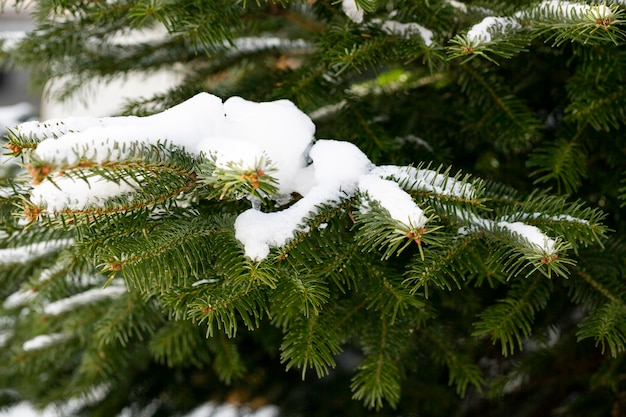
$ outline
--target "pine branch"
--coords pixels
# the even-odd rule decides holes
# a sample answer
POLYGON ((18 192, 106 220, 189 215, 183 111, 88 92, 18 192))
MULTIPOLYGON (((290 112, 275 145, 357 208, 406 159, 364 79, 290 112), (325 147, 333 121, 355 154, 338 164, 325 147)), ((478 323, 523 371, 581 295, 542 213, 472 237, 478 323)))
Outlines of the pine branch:
POLYGON ((243 324, 249 331, 258 327, 260 321, 267 311, 265 296, 257 287, 242 282, 228 283, 224 282, 217 285, 210 282, 200 282, 196 287, 174 288, 158 298, 171 313, 173 318, 180 319, 188 319, 199 325, 205 323, 207 329, 206 333, 207 337, 215 335, 215 328, 223 331, 229 337, 234 337, 237 333, 239 325, 243 324))
POLYGON ((163 324, 154 334, 150 339, 149 346, 151 353, 157 362, 166 364, 170 367, 174 367, 180 365, 193 364, 194 366, 201 367, 211 362, 207 345, 211 345, 211 339, 206 339, 199 326, 189 321, 182 320, 180 321, 169 321, 163 324))
POLYGON ((378 344, 372 347, 374 351, 358 366, 356 375, 352 378, 351 387, 353 394, 352 398, 363 401, 366 406, 378 410, 382 408, 384 399, 393 407, 396 405, 400 398, 401 387, 399 383, 400 375, 398 367, 387 349, 390 337, 388 328, 389 324, 384 316, 382 316, 376 330, 380 331, 378 344))
POLYGON ((607 347, 610 352, 612 357, 616 357, 626 349, 626 310, 623 301, 618 302, 608 302, 590 312, 580 324, 577 336, 578 341, 590 338, 595 338, 596 346, 600 345, 603 354, 607 347))
POLYGON ((496 148, 506 151, 510 150, 516 152, 526 149, 539 135, 540 125, 535 113, 522 101, 509 91, 502 91, 499 86, 503 85, 498 76, 491 68, 482 68, 475 64, 470 63, 461 67, 461 73, 458 79, 461 88, 467 95, 472 97, 471 110, 476 110, 469 115, 472 115, 468 125, 478 132, 492 138, 496 148), (497 131, 486 132, 484 128, 493 129, 497 127, 497 131))
POLYGON ((576 120, 579 124, 588 123, 595 129, 601 131, 607 131, 613 129, 617 129, 623 124, 624 116, 626 116, 626 90, 623 86, 622 82, 619 78, 610 80, 612 85, 603 85, 600 89, 591 74, 582 74, 578 77, 573 78, 568 86, 570 98, 572 96, 572 101, 566 110, 570 119, 576 120))
POLYGON ((119 344, 124 347, 128 345, 131 339, 135 338, 142 340, 153 334, 163 323, 164 319, 158 312, 158 306, 153 302, 145 300, 139 292, 128 292, 113 302, 110 307, 106 312, 94 325, 93 333, 95 344, 100 346, 115 343, 119 344))
POLYGON ((373 281, 368 289, 368 295, 369 303, 366 307, 371 310, 377 310, 381 312, 381 315, 390 319, 389 324, 393 326, 398 318, 404 318, 405 315, 412 313, 417 309, 422 309, 424 305, 423 301, 414 295, 414 292, 409 290, 402 279, 384 271, 375 271, 379 273, 372 274, 373 281))
POLYGON ((281 353, 281 362, 286 364, 287 371, 293 367, 302 369, 302 379, 304 379, 308 368, 314 368, 318 377, 321 377, 329 373, 329 369, 335 367, 335 362, 333 356, 340 352, 340 348, 338 340, 338 336, 330 325, 331 321, 322 315, 312 314, 308 319, 302 318, 293 322, 285 334, 283 342, 280 347, 281 353))
POLYGON ((455 385, 458 395, 465 396, 469 384, 472 385, 480 392, 484 383, 484 378, 483 373, 477 365, 472 362, 471 358, 466 355, 460 353, 454 348, 454 344, 443 334, 442 329, 431 329, 423 328, 418 331, 428 340, 430 348, 435 359, 444 363, 448 369, 449 373, 449 385, 455 385))
POLYGON ((188 280, 201 274, 205 268, 204 263, 213 248, 208 238, 215 233, 215 225, 199 217, 179 218, 177 222, 167 221, 153 221, 134 233, 117 237, 109 236, 106 247, 95 247, 94 258, 101 263, 104 270, 113 272, 122 271, 125 278, 142 291, 163 291, 177 283, 184 283, 188 280), (159 278, 166 276, 172 277, 171 281, 163 281, 159 278))
POLYGON ((358 244, 347 232, 351 226, 349 217, 345 211, 354 203, 350 200, 346 200, 343 205, 335 206, 320 207, 318 215, 308 220, 307 227, 296 235, 280 252, 276 259, 277 264, 286 263, 290 266, 283 268, 287 271, 293 270, 304 271, 310 275, 318 277, 326 282, 330 280, 342 293, 346 293, 352 288, 356 288, 361 277, 361 266, 364 265, 364 260, 360 253, 358 244))
POLYGON ((392 218, 387 210, 375 203, 372 203, 372 207, 367 213, 357 213, 355 216, 355 225, 358 229, 355 235, 355 239, 364 250, 369 252, 373 251, 382 253, 382 259, 387 260, 393 256, 397 256, 415 244, 423 259, 423 254, 422 243, 436 246, 441 244, 437 231, 439 227, 435 226, 427 228, 404 224, 401 222, 392 218))
MULTIPOLYGON (((572 297, 574 301, 581 302, 590 307, 597 309, 599 305, 608 304, 621 305, 623 309, 626 309, 626 289, 622 285, 616 286, 613 280, 604 280, 600 277, 596 277, 585 271, 577 268, 575 276, 583 280, 593 291, 601 296, 600 299, 596 296, 589 294, 587 289, 580 285, 571 286, 573 290, 572 297)), ((618 273, 623 272, 618 269, 618 273)), ((610 271, 614 273, 617 271, 610 271)))
POLYGON ((559 194, 563 193, 570 194, 574 192, 580 185, 583 179, 587 176, 587 172, 585 164, 586 156, 580 145, 573 140, 560 139, 558 141, 536 150, 529 161, 528 166, 533 167, 538 167, 530 174, 535 177, 539 177, 534 181, 534 184, 556 182, 557 190, 559 194))
POLYGON ((426 251, 424 260, 416 260, 410 263, 405 276, 404 284, 410 287, 411 295, 423 291, 424 297, 429 299, 429 283, 441 289, 451 290, 453 285, 461 289, 461 280, 470 280, 475 276, 484 276, 488 279, 498 279, 498 275, 487 268, 481 255, 483 253, 484 247, 481 241, 483 237, 482 233, 473 233, 463 236, 459 236, 446 246, 441 248, 430 248, 426 251))
POLYGON ((552 195, 548 192, 539 191, 531 193, 521 205, 510 210, 503 210, 500 217, 509 221, 522 221, 531 225, 541 226, 550 230, 557 235, 563 236, 568 243, 576 250, 581 246, 600 245, 607 238, 608 228, 601 223, 607 215, 596 208, 586 207, 579 201, 569 202, 559 196, 552 195))
POLYGON ((272 320, 278 326, 284 327, 289 325, 293 320, 297 320, 303 316, 307 318, 321 314, 324 306, 329 300, 330 296, 330 292, 326 282, 316 275, 290 268, 285 271, 281 271, 283 276, 277 285, 275 291, 271 294, 272 312, 272 320))
POLYGON ((229 385, 233 380, 242 378, 245 374, 247 370, 244 361, 239 352, 235 343, 226 339, 225 335, 217 335, 215 338, 210 340, 211 342, 210 347, 215 354, 213 367, 220 380, 229 385))
POLYGON ((493 343, 500 342, 502 347, 502 354, 506 356, 514 354, 516 344, 518 349, 522 349, 524 340, 531 335, 534 318, 537 312, 543 310, 547 305, 550 295, 552 286, 550 281, 539 277, 530 279, 520 279, 513 284, 506 297, 484 310, 479 316, 479 321, 475 323, 473 335, 479 337, 490 336, 493 343))

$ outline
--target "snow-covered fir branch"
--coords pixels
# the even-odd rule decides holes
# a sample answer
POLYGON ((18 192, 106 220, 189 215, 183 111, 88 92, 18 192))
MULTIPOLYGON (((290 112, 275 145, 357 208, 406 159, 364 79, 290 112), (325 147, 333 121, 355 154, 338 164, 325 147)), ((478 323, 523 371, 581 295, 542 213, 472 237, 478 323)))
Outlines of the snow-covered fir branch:
POLYGON ((75 241, 72 239, 59 239, 55 240, 51 240, 15 247, 0 249, 0 265, 24 264, 36 259, 71 246, 75 241))
MULTIPOLYGON (((106 204, 112 198, 141 191, 141 181, 137 178, 118 181, 96 177, 72 176, 72 168, 81 169, 80 160, 95 164, 120 162, 130 155, 135 144, 157 145, 163 137, 170 143, 200 158, 211 156, 215 168, 235 167, 256 176, 270 170, 270 166, 259 166, 259 161, 271 161, 271 175, 275 178, 277 195, 269 196, 281 204, 289 203, 294 192, 303 197, 281 210, 265 212, 254 202, 256 197, 249 195, 252 207, 239 214, 235 222, 235 232, 248 257, 257 261, 265 259, 273 248, 283 248, 296 234, 308 231, 307 220, 316 216, 322 206, 338 206, 357 195, 362 199, 362 210, 368 211, 369 202, 374 201, 404 228, 420 230, 426 226, 428 218, 407 192, 417 191, 469 201, 477 198, 475 186, 469 181, 459 179, 428 169, 393 166, 376 166, 353 144, 341 141, 314 138, 315 126, 307 116, 286 100, 264 103, 255 103, 236 97, 224 101, 208 93, 202 93, 164 112, 145 117, 87 118, 25 123, 16 128, 18 135, 41 138, 30 156, 32 160, 47 169, 45 176, 34 181, 30 198, 33 205, 41 208, 40 213, 52 213, 106 204)), ((534 227, 521 223, 522 219, 512 222, 502 219, 496 222, 477 219, 469 224, 505 228, 542 253, 552 254, 555 249, 554 241, 534 227)))

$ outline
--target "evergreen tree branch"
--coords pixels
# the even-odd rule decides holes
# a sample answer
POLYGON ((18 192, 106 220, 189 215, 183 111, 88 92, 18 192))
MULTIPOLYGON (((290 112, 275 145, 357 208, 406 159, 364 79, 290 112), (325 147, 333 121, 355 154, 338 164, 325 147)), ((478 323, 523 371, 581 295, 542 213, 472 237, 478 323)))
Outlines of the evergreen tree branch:
POLYGON ((458 352, 453 348, 454 344, 449 340, 445 338, 441 331, 434 329, 422 328, 418 332, 425 337, 434 357, 445 364, 448 369, 449 375, 449 385, 455 385, 458 394, 462 396, 466 394, 468 385, 471 385, 481 391, 484 383, 484 377, 482 372, 476 364, 472 363, 471 358, 458 352))
POLYGON ((579 331, 576 333, 578 341, 593 337, 596 342, 596 346, 600 345, 603 354, 607 345, 612 357, 616 357, 626 349, 626 312, 623 301, 619 300, 606 303, 598 307, 585 317, 583 321, 579 324, 579 331))
POLYGON ((516 344, 518 349, 522 349, 524 339, 529 337, 532 331, 532 323, 537 312, 545 308, 550 297, 551 287, 550 281, 539 277, 530 279, 522 279, 515 282, 509 291, 506 297, 484 310, 479 316, 479 321, 475 323, 473 335, 479 337, 490 336, 493 342, 499 341, 502 346, 502 354, 506 356, 514 354, 516 344))
POLYGON ((429 298, 429 283, 434 283, 438 288, 452 290, 451 280, 457 288, 461 287, 460 280, 469 280, 474 275, 479 274, 484 271, 479 271, 478 265, 482 264, 480 257, 480 250, 477 251, 475 247, 479 248, 483 245, 479 242, 483 237, 483 233, 474 233, 459 237, 446 247, 441 249, 429 248, 423 261, 411 262, 407 270, 403 284, 409 286, 411 295, 423 290, 424 298, 429 298))
POLYGON ((570 141, 563 139, 537 150, 528 163, 529 167, 537 167, 530 175, 538 177, 534 183, 546 183, 550 181, 555 181, 557 186, 557 193, 562 193, 571 194, 580 186, 582 179, 586 177, 587 173, 584 163, 586 156, 574 138, 570 141))
POLYGON ((149 346, 151 353, 157 362, 164 363, 171 367, 179 365, 192 364, 198 367, 202 367, 210 362, 207 346, 212 344, 212 339, 206 339, 202 333, 200 327, 190 321, 184 320, 179 321, 169 321, 164 323, 155 333, 150 339, 149 346))
POLYGON ((281 352, 281 362, 286 364, 287 371, 293 367, 302 369, 302 379, 304 379, 308 368, 314 368, 318 377, 321 377, 328 374, 330 368, 334 368, 335 362, 332 356, 340 352, 338 340, 338 336, 330 325, 330 321, 318 314, 313 314, 306 319, 302 318, 300 320, 294 321, 286 332, 280 348, 281 352))
POLYGON ((375 349, 375 353, 367 357, 362 364, 358 366, 356 375, 352 378, 351 387, 353 394, 352 398, 358 400, 362 400, 367 407, 379 410, 383 405, 383 400, 387 400, 393 408, 400 398, 399 370, 393 360, 389 356, 387 349, 388 328, 389 324, 384 316, 380 317, 380 334, 379 344, 375 349))

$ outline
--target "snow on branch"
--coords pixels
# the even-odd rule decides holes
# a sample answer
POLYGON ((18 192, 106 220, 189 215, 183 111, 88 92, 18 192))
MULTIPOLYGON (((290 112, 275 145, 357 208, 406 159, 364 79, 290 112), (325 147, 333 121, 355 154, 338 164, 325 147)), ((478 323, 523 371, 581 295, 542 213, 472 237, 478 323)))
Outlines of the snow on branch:
MULTIPOLYGON (((393 36, 398 36, 408 38, 416 34, 420 36, 426 46, 432 46, 434 34, 431 30, 415 22, 402 23, 391 19, 384 20, 375 18, 377 19, 371 19, 371 23, 380 26, 381 30, 386 33, 393 36)), ((355 0, 343 0, 341 4, 343 13, 352 21, 358 24, 363 23, 364 19, 364 9, 358 5, 355 0)), ((393 18, 394 11, 389 15, 393 18)))
MULTIPOLYGON (((457 218, 467 225, 459 228, 459 234, 463 235, 477 231, 499 231, 509 234, 524 247, 537 255, 544 257, 549 258, 556 254, 558 247, 557 242, 542 231, 538 227, 524 223, 521 221, 512 221, 512 216, 501 217, 495 220, 487 219, 462 209, 456 209, 457 218)), ((567 216, 568 217, 553 216, 554 219, 570 221, 571 217, 567 216)), ((534 216, 525 216, 528 218, 537 218, 547 216, 537 212, 534 216)))
POLYGON ((535 226, 525 224, 521 222, 514 222, 498 221, 496 225, 511 232, 515 236, 523 240, 528 246, 532 250, 542 255, 552 255, 556 253, 556 242, 550 238, 538 228, 535 226))
POLYGON ((59 300, 55 301, 44 306, 44 314, 51 316, 55 316, 74 309, 81 306, 94 303, 107 298, 117 297, 126 292, 127 290, 125 286, 116 285, 103 288, 94 288, 72 296, 59 300))
POLYGON ((536 6, 525 12, 518 12, 519 17, 550 18, 555 18, 573 20, 584 18, 589 18, 594 21, 598 19, 610 19, 613 14, 612 9, 604 4, 588 4, 576 2, 571 2, 563 0, 544 0, 536 6))
POLYGON ((606 28, 614 19, 614 12, 612 8, 604 4, 588 4, 563 0, 545 0, 530 8, 518 11, 509 16, 487 16, 480 22, 472 26, 467 32, 465 37, 467 42, 464 48, 475 48, 482 45, 486 45, 521 31, 525 28, 532 28, 533 22, 539 22, 547 20, 556 21, 562 24, 568 22, 581 21, 595 25, 600 25, 606 28))
POLYGON ((53 333, 55 334, 44 335, 40 335, 33 338, 25 342, 22 347, 24 351, 31 351, 44 349, 58 344, 68 340, 69 336, 63 333, 53 333))
POLYGON ((473 26, 467 33, 467 38, 471 46, 475 47, 482 44, 490 43, 493 37, 506 34, 506 33, 519 30, 522 26, 515 18, 509 17, 499 17, 489 16, 484 18, 481 22, 473 26))
POLYGON ((0 249, 0 265, 6 265, 23 264, 57 251, 61 250, 70 246, 74 243, 74 239, 59 239, 57 240, 51 240, 43 242, 39 242, 22 246, 10 248, 0 249))
POLYGON ((421 169, 413 167, 401 167, 389 165, 379 166, 372 170, 372 174, 377 175, 382 178, 388 179, 392 179, 400 184, 407 190, 433 192, 431 193, 447 196, 452 196, 470 200, 477 197, 476 189, 471 183, 458 180, 429 169, 421 169))
MULTIPOLYGON (((88 205, 105 205, 110 200, 146 187, 139 174, 116 182, 99 176, 71 175, 72 169, 101 163, 101 170, 135 155, 140 145, 147 149, 164 143, 184 151, 191 159, 185 163, 199 166, 197 183, 208 187, 233 189, 236 181, 246 182, 247 187, 238 187, 235 198, 248 198, 251 208, 239 213, 234 224, 236 236, 248 258, 257 261, 267 258, 272 249, 283 248, 299 235, 308 232, 322 210, 338 208, 351 201, 366 215, 371 204, 386 210, 386 214, 403 237, 424 234, 429 218, 408 192, 415 192, 462 203, 478 201, 478 187, 468 178, 452 177, 446 172, 411 167, 375 166, 361 150, 349 142, 314 138, 315 126, 309 117, 288 100, 258 103, 235 97, 224 100, 207 93, 201 93, 178 105, 152 116, 66 119, 41 123, 29 122, 18 126, 16 137, 38 137, 40 141, 24 154, 40 167, 47 168, 45 176, 33 178, 30 202, 56 212, 88 205), (262 193, 254 193, 261 186, 260 181, 269 175, 272 184, 262 193), (269 209, 258 202, 260 198, 272 200, 279 209, 269 209)), ((469 217, 469 224, 504 228, 525 238, 544 252, 552 253, 555 241, 538 236, 520 222, 511 223, 503 219, 497 225, 491 220, 472 221, 469 217)), ((91 296, 91 292, 46 307, 49 314, 57 314, 91 296)), ((122 290, 110 288, 111 292, 94 292, 93 296, 109 296, 122 290)), ((229 196, 223 191, 209 197, 221 200, 229 196)), ((156 152, 161 154, 167 150, 161 147, 156 152)))
POLYGON ((432 31, 417 23, 413 22, 403 23, 393 20, 388 20, 372 19, 372 23, 379 24, 382 30, 388 34, 408 38, 417 33, 422 39, 426 46, 431 46, 433 42, 433 37, 434 35, 432 31))

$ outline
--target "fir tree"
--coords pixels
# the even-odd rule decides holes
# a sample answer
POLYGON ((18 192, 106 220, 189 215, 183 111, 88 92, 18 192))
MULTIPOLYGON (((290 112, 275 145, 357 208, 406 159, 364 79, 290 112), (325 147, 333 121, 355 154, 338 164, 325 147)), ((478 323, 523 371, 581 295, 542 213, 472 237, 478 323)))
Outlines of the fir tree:
POLYGON ((626 111, 624 2, 513 1, 501 2, 331 0, 262 2, 156 0, 126 1, 42 0, 34 2, 36 28, 20 40, 1 40, 0 58, 33 71, 34 82, 61 98, 80 93, 88 80, 108 81, 127 74, 177 68, 185 77, 163 94, 130 103, 115 117, 32 122, 9 128, 4 146, 15 163, 0 170, 0 396, 2 406, 26 400, 40 407, 78 402, 74 415, 182 415, 206 401, 278 405, 284 415, 573 416, 617 416, 626 413, 623 380, 626 373, 626 245, 623 241, 626 157, 623 136, 626 111), (121 39, 143 29, 160 35, 134 44, 121 39))

